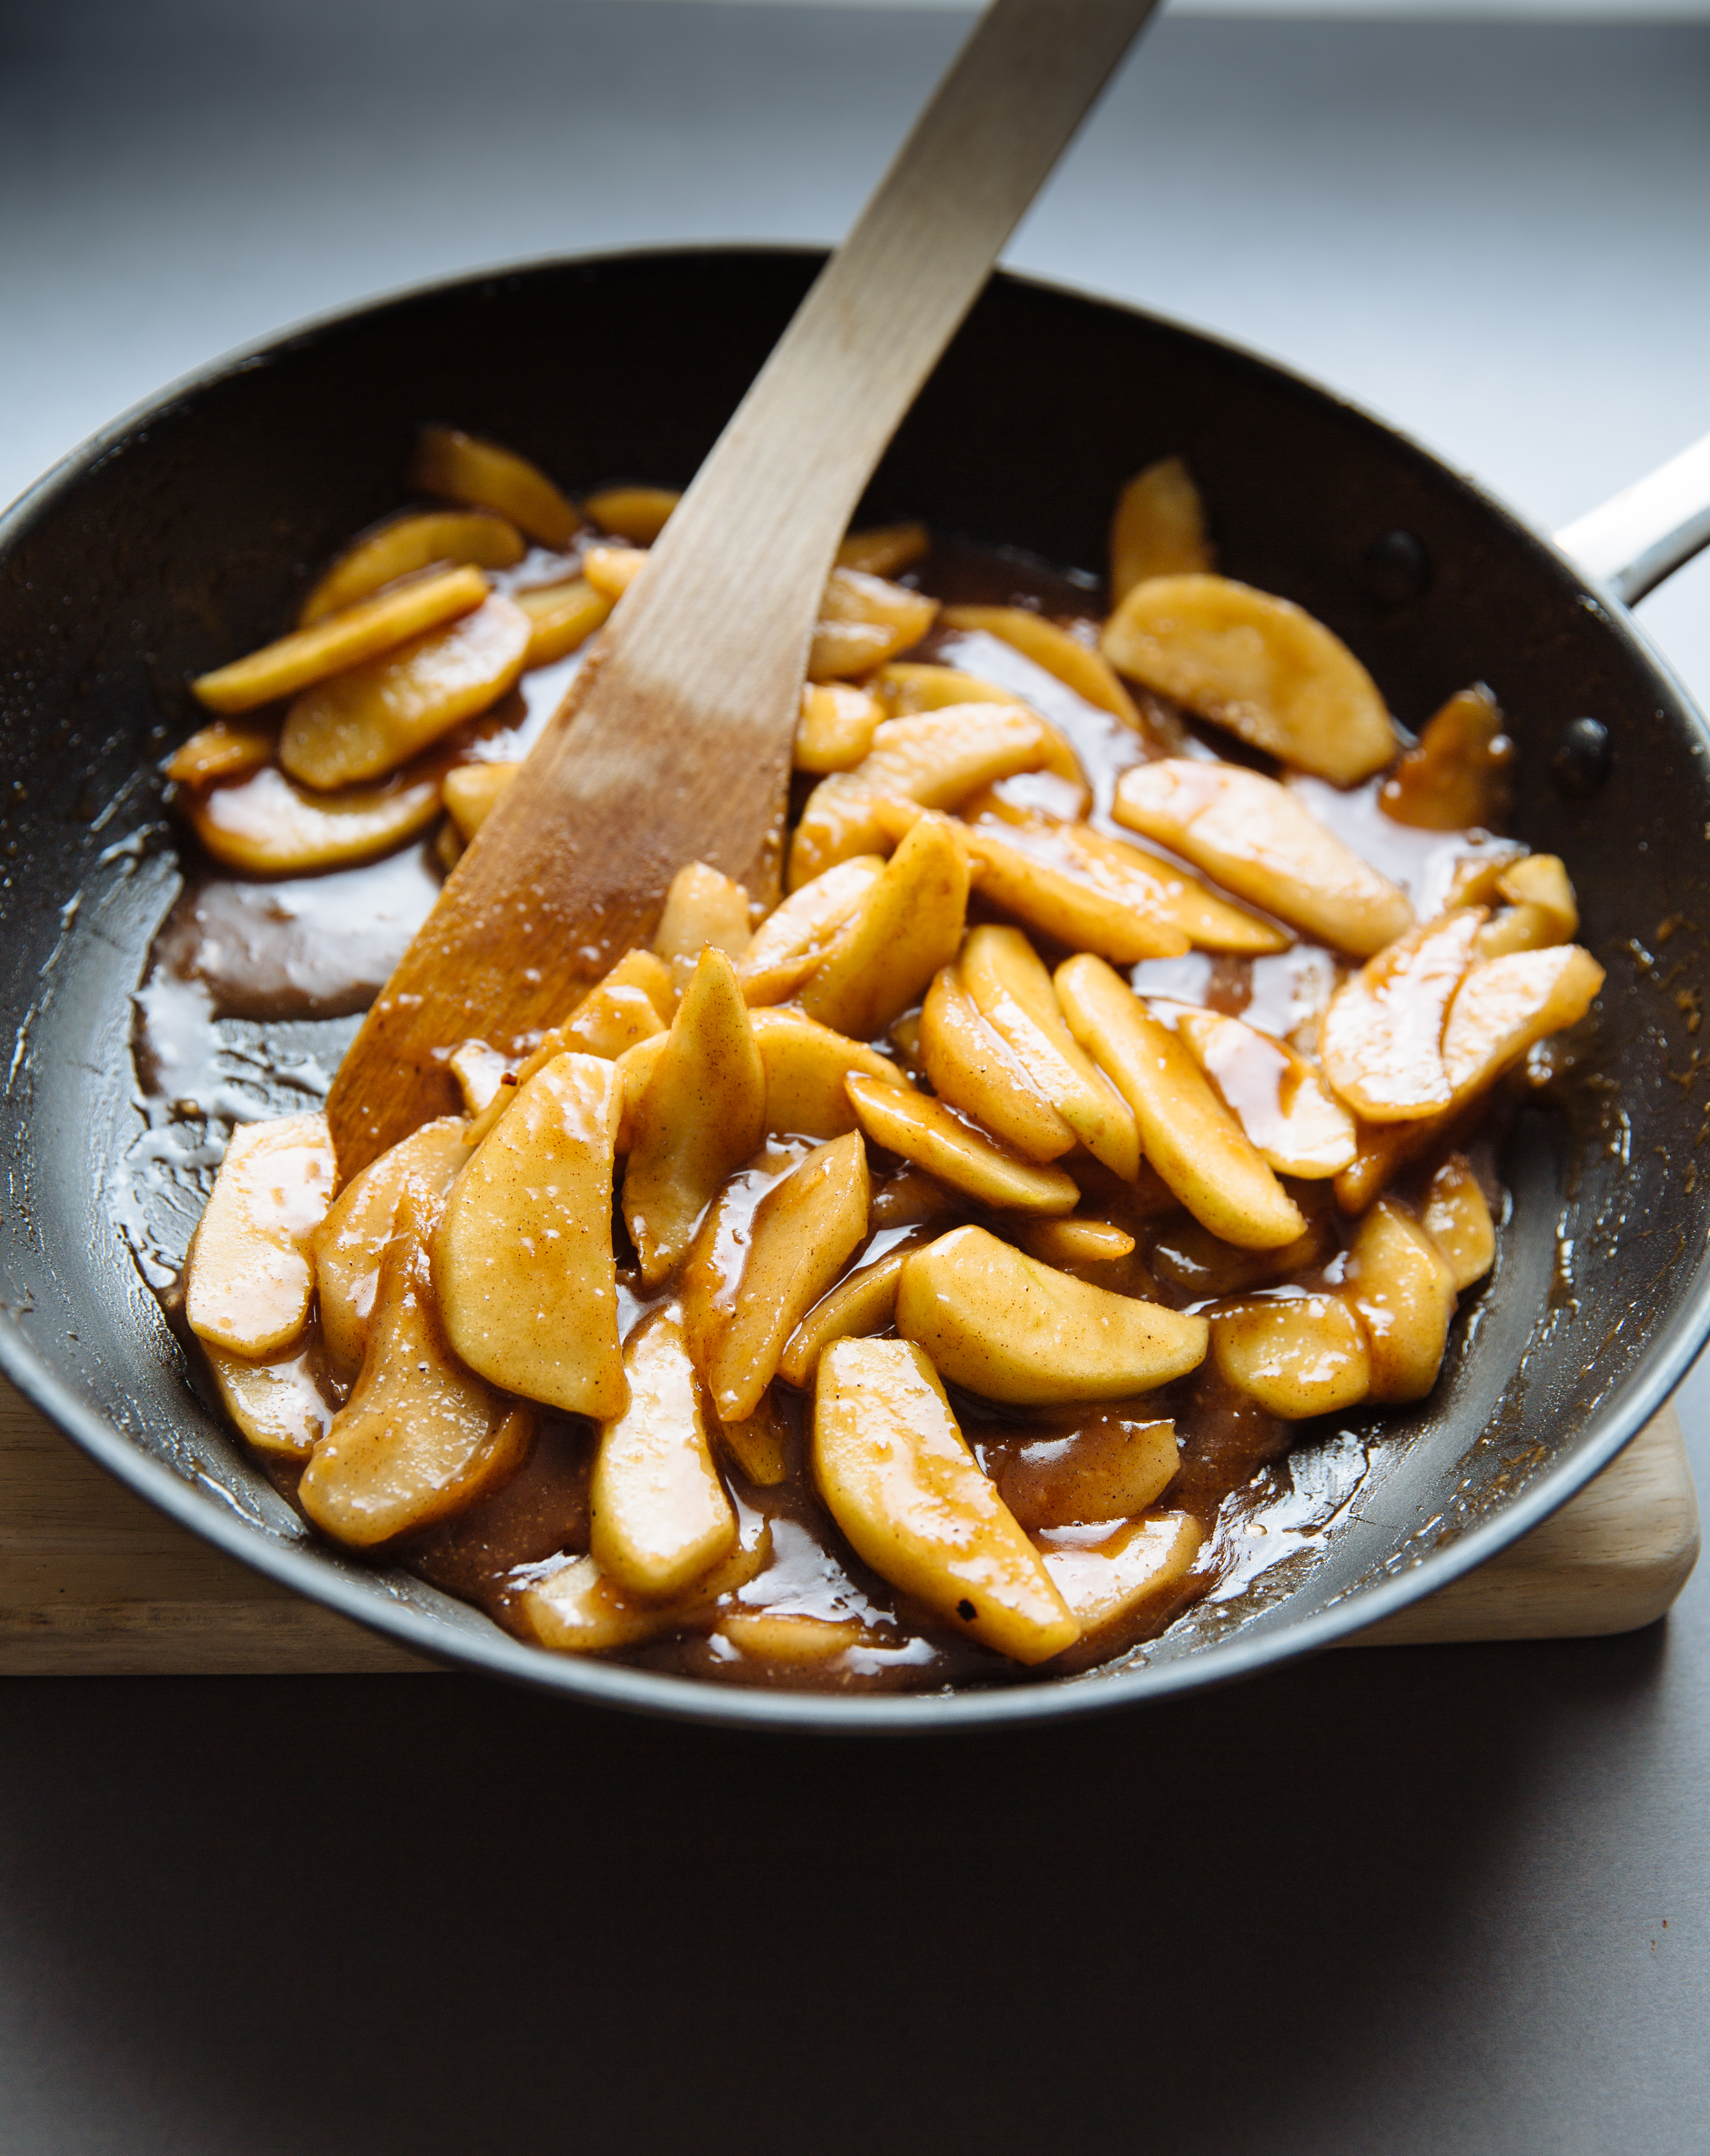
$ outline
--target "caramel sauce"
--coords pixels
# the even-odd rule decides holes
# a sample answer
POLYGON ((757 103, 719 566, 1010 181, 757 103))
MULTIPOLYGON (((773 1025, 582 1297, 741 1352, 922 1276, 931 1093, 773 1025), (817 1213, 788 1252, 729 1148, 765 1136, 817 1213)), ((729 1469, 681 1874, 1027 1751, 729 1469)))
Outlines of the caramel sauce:
MULTIPOLYGON (((1266 1524, 1280 1502, 1257 1476, 1313 1425, 1283 1423, 1225 1384, 1209 1362, 1190 1377, 1138 1399, 1067 1412, 1008 1410, 953 1394, 960 1426, 984 1467, 1022 1510, 1062 1522, 1078 1479, 1101 1485, 1150 1424, 1172 1421, 1181 1445, 1179 1471, 1152 1502, 1194 1517, 1207 1539, 1192 1575, 1042 1671, 1028 1671, 946 1629, 861 1562, 820 1501, 806 1466, 808 1398, 777 1380, 771 1398, 788 1471, 781 1482, 760 1487, 723 1454, 732 1502, 770 1526, 770 1562, 735 1597, 742 1609, 859 1625, 859 1643, 822 1663, 774 1665, 746 1657, 714 1627, 699 1625, 616 1654, 631 1665, 717 1681, 860 1691, 1024 1682, 1121 1656, 1163 1630, 1190 1599, 1233 1594, 1301 1539, 1282 1517, 1267 1549, 1266 1524)), ((112 1204, 151 1283, 173 1312, 184 1251, 232 1122, 316 1103, 355 1028, 433 902, 441 871, 431 839, 364 866, 271 882, 233 877, 185 844, 183 890, 158 936, 136 1004, 136 1065, 145 1131, 112 1204)), ((565 1553, 586 1550, 594 1424, 540 1412, 531 1453, 508 1483, 458 1516, 384 1553, 526 1639, 521 1593, 565 1553)), ((1077 1174, 1098 1212, 1135 1235, 1132 1255, 1067 1267, 1090 1282, 1187 1310, 1249 1289, 1334 1286, 1347 1240, 1325 1183, 1286 1182, 1310 1223, 1308 1238, 1280 1255, 1220 1245, 1155 1187, 1128 1185, 1078 1159, 1077 1174)), ((1109 814, 1120 773, 1159 756, 1220 756, 1276 773, 1268 760, 1200 730, 1159 698, 1141 695, 1137 732, 991 634, 941 629, 909 655, 960 668, 1015 692, 1062 730, 1079 757, 1093 798, 1083 819, 1128 845, 1137 842, 1109 814)), ((1129 978, 1140 994, 1225 1013, 1304 1048, 1347 967, 1335 952, 1300 942, 1282 953, 1252 959, 1200 952, 1135 965, 1129 978)), ((1380 778, 1348 792, 1294 776, 1313 814, 1410 895, 1421 917, 1440 908, 1463 863, 1501 845, 1487 833, 1403 826, 1382 812, 1380 778)), ((1097 587, 1015 555, 941 547, 907 580, 946 601, 1029 606, 1095 644, 1097 587)), ((848 1270, 981 1214, 928 1176, 875 1150, 872 1233, 848 1270)), ((575 674, 580 654, 533 674, 494 711, 450 737, 453 761, 515 761, 525 754, 575 674)), ((812 1142, 776 1140, 729 1187, 711 1260, 734 1293, 755 1207, 812 1142)), ((620 1209, 613 1212, 623 1336, 670 1295, 644 1291, 620 1209)), ((1043 773, 1001 782, 1004 799, 1062 814, 1078 813, 1062 781, 1043 773)), ((500 589, 574 572, 575 558, 539 554, 494 580, 500 589)), ((311 1338, 301 1368, 331 1410, 346 1397, 311 1338)), ((909 1019, 883 1045, 918 1077, 909 1019)), ((289 1496, 301 1466, 275 1457, 264 1465, 289 1496)), ((1337 1440, 1364 1469, 1365 1439, 1350 1430, 1337 1440)), ((1098 1537, 1103 1526, 1069 1522, 1050 1532, 1098 1537)), ((1275 1090, 1269 1067, 1252 1080, 1275 1090)))

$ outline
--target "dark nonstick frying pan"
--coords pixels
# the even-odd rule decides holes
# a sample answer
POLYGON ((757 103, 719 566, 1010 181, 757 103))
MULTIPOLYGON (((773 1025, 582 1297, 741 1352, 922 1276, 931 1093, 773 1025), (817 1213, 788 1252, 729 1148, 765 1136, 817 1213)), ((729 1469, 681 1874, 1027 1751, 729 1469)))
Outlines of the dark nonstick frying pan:
POLYGON ((1710 732, 1606 589, 1415 444, 1315 387, 1217 341, 1124 308, 999 276, 949 352, 875 478, 863 515, 922 516, 937 530, 1094 567, 1116 485, 1153 458, 1183 452, 1211 503, 1227 572, 1298 600, 1348 640, 1413 726, 1468 680, 1494 685, 1523 752, 1515 827, 1535 848, 1565 856, 1581 897, 1584 937, 1609 970, 1597 1016, 1596 1084, 1578 1090, 1574 1116, 1523 1114, 1505 1159, 1514 1205, 1496 1276, 1464 1311, 1432 1398, 1383 1422, 1309 1431, 1284 1470, 1282 1556, 1240 1597, 1204 1602, 1128 1665, 1080 1677, 949 1696, 848 1698, 726 1689, 531 1650, 412 1577, 362 1565, 313 1537, 188 1388, 183 1356, 132 1259, 111 1202, 137 1163, 129 1001, 178 878, 159 811, 157 759, 196 723, 184 679, 274 634, 309 568, 393 504, 415 424, 439 417, 513 444, 573 488, 626 478, 685 483, 796 305, 821 259, 804 252, 713 249, 561 261, 436 287, 351 313, 214 366, 113 427, 41 483, 0 525, 0 798, 7 1200, 0 1222, 0 1366, 77 1442, 122 1481, 227 1552, 420 1651, 593 1701, 707 1719, 854 1732, 990 1724, 1103 1709, 1236 1676, 1336 1641, 1482 1562, 1583 1486, 1666 1400, 1708 1330, 1709 1075, 1700 1082, 1693 1011, 1710 931, 1710 732))

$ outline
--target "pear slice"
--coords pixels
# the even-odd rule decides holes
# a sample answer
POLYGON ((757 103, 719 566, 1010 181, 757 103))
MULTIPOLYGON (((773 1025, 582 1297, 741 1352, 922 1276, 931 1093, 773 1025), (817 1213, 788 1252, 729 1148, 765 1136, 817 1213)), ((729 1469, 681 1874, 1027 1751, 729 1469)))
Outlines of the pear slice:
POLYGON ((1319 1053, 1327 1078, 1344 1102, 1367 1122, 1405 1122, 1436 1112, 1446 1106, 1451 1091, 1441 1050, 1446 1010, 1474 956, 1487 911, 1471 906, 1416 927, 1380 952, 1335 993, 1320 1023, 1319 1053))
POLYGON ((521 561, 527 549, 516 527, 504 517, 483 509, 403 513, 372 526, 346 548, 315 583, 299 611, 299 627, 304 629, 353 604, 398 579, 436 565, 465 563, 488 569, 509 569, 521 561))
POLYGON ((853 856, 823 872, 783 901, 759 927, 737 963, 738 976, 750 1006, 773 1006, 784 1001, 812 974, 886 866, 884 856, 875 854, 853 856))
POLYGON ((1064 1170, 1023 1160, 934 1099, 904 1087, 893 1087, 852 1071, 844 1083, 862 1128, 873 1142, 922 1167, 939 1181, 986 1205, 1021 1212, 1057 1214, 1070 1212, 1080 1198, 1078 1186, 1064 1170))
POLYGON ((1367 1397, 1376 1403, 1401 1403, 1424 1397, 1436 1381, 1457 1300, 1454 1276, 1446 1260, 1421 1224, 1389 1198, 1380 1199, 1361 1219, 1349 1251, 1343 1287, 1364 1327, 1370 1349, 1370 1375, 1367 1397))
POLYGON ((1035 1086, 1091 1153, 1120 1178, 1132 1182, 1139 1172, 1139 1139, 1134 1116, 1120 1096, 1073 1039, 1063 1016, 1051 976, 1020 929, 983 925, 970 931, 956 965, 960 980, 982 1017, 1010 1047, 1035 1086))
POLYGON ((722 1423, 737 1423, 754 1414, 780 1363, 785 1345, 803 1318, 832 1285, 868 1235, 870 1184, 863 1141, 857 1132, 822 1145, 771 1187, 754 1212, 740 1267, 730 1266, 729 1254, 719 1251, 714 1214, 683 1271, 683 1292, 690 1347, 722 1423))
POLYGON ((1295 1420, 1349 1410, 1365 1399, 1372 1377, 1371 1357, 1363 1329, 1346 1301, 1334 1293, 1261 1298, 1219 1307, 1211 1313, 1212 1360, 1226 1380, 1281 1419, 1295 1420))
POLYGON ((622 1355, 622 1378, 627 1382, 627 1404, 602 1429, 591 1490, 591 1550, 599 1565, 622 1589, 659 1600, 679 1595, 738 1547, 738 1520, 712 1459, 697 1378, 675 1307, 655 1311, 632 1335, 622 1355))
POLYGON ((1344 788, 1382 771, 1399 754, 1402 743, 1375 683, 1353 653, 1333 633, 1292 602, 1213 574, 1191 573, 1147 578, 1129 589, 1105 627, 1103 654, 1119 671, 1231 731, 1249 745, 1344 788))
POLYGON ((458 1176, 433 1241, 433 1279, 449 1343, 471 1369, 499 1387, 566 1412, 607 1418, 621 1411, 624 1395, 612 1230, 612 1181, 621 1089, 613 1063, 566 1052, 531 1077, 458 1176))
POLYGON ((955 968, 946 967, 935 977, 921 1013, 919 1045, 923 1065, 938 1096, 1033 1162, 1052 1161, 1073 1148, 1077 1136, 1010 1045, 982 1016, 961 985, 955 968))
POLYGON ((1277 1249, 1299 1238, 1306 1220, 1181 1042, 1153 1015, 1103 961, 1084 954, 1065 963, 1054 978, 1070 1030, 1117 1086, 1134 1115, 1145 1157, 1193 1216, 1221 1239, 1246 1249, 1277 1249))
POLYGON ((556 552, 565 552, 582 526, 582 520, 556 486, 528 460, 503 447, 445 426, 430 425, 422 428, 407 475, 411 485, 422 492, 488 509, 506 517, 529 537, 556 552))
POLYGON ((1329 1092, 1316 1067, 1292 1047, 1236 1019, 1212 1010, 1183 1008, 1175 1014, 1175 1029, 1268 1166, 1279 1174, 1318 1181, 1337 1174, 1352 1162, 1358 1149, 1355 1121, 1329 1092))
MULTIPOLYGON (((622 1201, 647 1286, 661 1283, 686 1254, 704 1209, 728 1177, 757 1150, 765 1134, 767 1083, 754 1031, 730 957, 709 944, 703 951, 634 1115, 622 1201)), ((653 1046, 643 1041, 632 1055, 653 1046)))
POLYGON ((906 1259, 899 1278, 895 1322, 899 1333, 921 1348, 944 1378, 991 1399, 1022 1406, 1127 1398, 1181 1377, 1204 1361, 1207 1342, 1206 1320, 1093 1286, 1032 1259, 983 1229, 970 1225, 953 1230, 906 1259))
POLYGON ((942 816, 924 814, 897 849, 883 873, 871 884, 842 932, 799 993, 805 1014, 857 1040, 872 1040, 921 997, 935 973, 955 959, 962 938, 970 881, 966 860, 942 816))
POLYGON ((943 1620, 1005 1655, 1032 1666, 1073 1644, 1080 1631, 1033 1548, 969 1450, 931 1363, 909 1342, 843 1338, 819 1358, 811 1455, 816 1481, 840 1527, 861 1557, 892 1584, 925 1602, 943 1620))
POLYGON ((1412 908, 1405 895, 1320 824, 1289 790, 1258 773, 1233 765, 1168 759, 1131 768, 1118 780, 1114 806, 1117 820, 1181 855, 1236 896, 1271 912, 1298 930, 1361 957, 1373 955, 1413 925, 1412 908))
POLYGON ((356 1377, 365 1358, 384 1252, 395 1231, 401 1200, 408 1188, 419 1212, 435 1211, 470 1154, 469 1126, 462 1117, 448 1116, 428 1122, 369 1164, 342 1190, 315 1232, 312 1245, 321 1337, 335 1370, 347 1379, 356 1377))
POLYGON ((424 1234, 433 1218, 407 1188, 399 1204, 398 1230, 386 1250, 363 1368, 348 1400, 317 1447, 299 1485, 298 1497, 310 1518, 334 1538, 356 1548, 372 1548, 459 1512, 506 1481, 526 1458, 533 1438, 532 1414, 473 1376, 453 1353, 440 1322, 424 1234))
POLYGON ((1093 1635, 1133 1614, 1145 1602, 1180 1584, 1191 1569, 1205 1539, 1197 1522, 1188 1513, 1168 1512, 1120 1527, 1104 1541, 1089 1546, 1066 1533, 1043 1532, 1038 1539, 1046 1570, 1086 1635, 1093 1635))
POLYGON ((680 1628, 704 1623, 722 1600, 752 1581, 771 1561, 771 1536, 769 1524, 759 1513, 745 1512, 741 1517, 739 1543, 731 1553, 675 1600, 659 1602, 628 1591, 590 1554, 574 1556, 535 1578, 520 1598, 520 1616, 540 1645, 557 1651, 599 1653, 636 1644, 680 1628))
POLYGON ((1109 587, 1113 603, 1118 607, 1136 584, 1152 578, 1214 572, 1216 560, 1207 537, 1204 506, 1197 487, 1180 456, 1170 456, 1149 465, 1123 487, 1113 516, 1109 545, 1109 587))
POLYGON ((192 1330, 206 1342, 250 1359, 269 1356, 294 1342, 306 1324, 313 1283, 309 1242, 325 1214, 334 1186, 335 1165, 325 1116, 317 1111, 240 1126, 233 1134, 188 1255, 184 1314, 192 1330))

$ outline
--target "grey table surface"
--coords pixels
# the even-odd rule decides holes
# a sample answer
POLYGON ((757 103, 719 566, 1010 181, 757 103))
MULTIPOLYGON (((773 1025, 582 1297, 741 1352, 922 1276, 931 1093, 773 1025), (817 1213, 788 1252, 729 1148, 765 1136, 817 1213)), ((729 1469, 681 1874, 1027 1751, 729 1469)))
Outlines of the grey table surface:
MULTIPOLYGON (((0 1691, 0 2143, 9 2155, 576 2149, 1190 2148, 1216 2155, 1700 2150, 1710 2146, 1709 1582, 1696 1581, 1666 1625, 1615 1642, 1334 1656, 1235 1691, 1043 1737, 907 1747, 786 1743, 597 1717, 462 1680, 8 1681, 0 1691)), ((0 500, 120 408, 215 352, 385 287, 540 253, 689 239, 831 239, 848 220, 965 24, 950 14, 504 0, 67 0, 0 4, 0 500)), ((1282 357, 1404 424, 1547 526, 1565 521, 1710 426, 1710 28, 1167 20, 1124 74, 1011 249, 1015 265, 1170 311, 1282 357)), ((1710 560, 1646 603, 1641 619, 1702 701, 1710 701, 1710 560)), ((1682 1395, 1701 1471, 1710 1471, 1710 1370, 1682 1395)))

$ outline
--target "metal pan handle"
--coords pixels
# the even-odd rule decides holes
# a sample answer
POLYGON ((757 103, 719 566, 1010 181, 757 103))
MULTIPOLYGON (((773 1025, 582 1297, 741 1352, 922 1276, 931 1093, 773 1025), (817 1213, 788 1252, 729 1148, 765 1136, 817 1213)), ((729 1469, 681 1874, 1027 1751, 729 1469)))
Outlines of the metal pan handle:
POLYGON ((1556 544, 1590 575, 1609 587, 1626 604, 1633 605, 1710 542, 1710 434, 1707 434, 1668 462, 1554 534, 1556 544))

